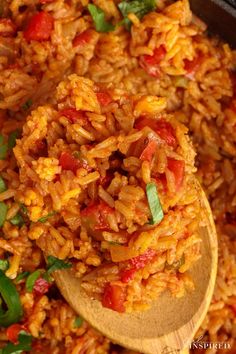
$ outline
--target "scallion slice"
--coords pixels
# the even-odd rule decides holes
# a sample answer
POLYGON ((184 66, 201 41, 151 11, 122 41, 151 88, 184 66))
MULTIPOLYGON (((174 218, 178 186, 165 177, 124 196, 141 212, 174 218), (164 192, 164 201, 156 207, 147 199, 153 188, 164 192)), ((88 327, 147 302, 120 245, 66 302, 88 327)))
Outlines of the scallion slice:
POLYGON ((163 218, 164 216, 161 204, 159 198, 157 188, 155 184, 156 183, 148 183, 146 186, 146 193, 150 210, 152 216, 151 223, 152 224, 156 224, 160 222, 163 218))

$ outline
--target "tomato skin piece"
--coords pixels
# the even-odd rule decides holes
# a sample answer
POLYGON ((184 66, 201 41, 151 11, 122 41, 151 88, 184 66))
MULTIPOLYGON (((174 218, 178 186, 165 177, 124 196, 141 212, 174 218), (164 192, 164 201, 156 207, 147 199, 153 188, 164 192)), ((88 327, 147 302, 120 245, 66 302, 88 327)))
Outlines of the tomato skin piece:
POLYGON ((18 337, 20 332, 23 331, 27 331, 26 327, 17 323, 13 324, 7 328, 6 333, 8 340, 13 343, 16 344, 18 343, 18 337))
POLYGON ((103 307, 109 308, 113 310, 121 313, 125 312, 125 309, 124 302, 126 298, 126 290, 124 287, 117 285, 109 283, 105 286, 105 287, 102 299, 102 303, 103 307))
POLYGON ((162 45, 159 47, 154 49, 153 54, 153 55, 142 55, 139 61, 140 66, 151 76, 156 77, 160 77, 160 70, 159 65, 160 63, 164 58, 166 54, 166 50, 164 46, 162 45))
POLYGON ((174 147, 172 148, 176 148, 178 144, 177 145, 177 141, 174 129, 170 123, 163 119, 156 120, 154 119, 144 117, 140 117, 135 121, 135 125, 134 126, 136 129, 140 130, 147 126, 149 127, 159 135, 168 145, 174 147))
POLYGON ((172 158, 168 158, 168 162, 167 166, 170 171, 174 174, 175 180, 176 191, 178 191, 182 186, 184 178, 185 164, 183 160, 176 160, 172 158))
POLYGON ((75 173, 80 166, 80 165, 79 161, 68 152, 62 152, 59 159, 59 164, 62 168, 64 170, 69 170, 75 173))
POLYGON ((136 269, 125 269, 123 270, 122 270, 120 274, 120 278, 123 283, 128 283, 132 280, 133 280, 134 277, 136 272, 136 269))
POLYGON ((48 292, 49 288, 50 288, 51 284, 41 277, 36 280, 33 288, 33 292, 38 295, 42 295, 48 292))
POLYGON ((82 32, 75 36, 75 38, 74 38, 72 43, 73 45, 73 47, 82 46, 85 44, 89 43, 92 37, 92 32, 89 28, 88 30, 86 30, 82 32))
POLYGON ((190 61, 191 60, 185 59, 184 62, 184 68, 187 72, 186 76, 192 80, 195 75, 196 71, 197 71, 204 60, 205 58, 203 54, 201 53, 199 53, 194 59, 190 61))
POLYGON ((106 106, 112 102, 112 99, 110 95, 106 92, 97 92, 96 95, 98 100, 100 104, 100 105, 105 106, 106 106))
POLYGON ((67 108, 60 111, 59 110, 59 115, 61 116, 65 116, 72 124, 77 123, 78 123, 82 126, 86 125, 87 121, 87 119, 82 111, 78 111, 74 108, 67 108))
POLYGON ((129 263, 130 267, 136 270, 138 270, 144 268, 148 262, 149 263, 156 255, 156 251, 151 249, 148 249, 146 252, 140 255, 129 260, 129 263))
POLYGON ((27 41, 35 40, 38 41, 45 41, 49 39, 54 26, 54 20, 52 16, 48 13, 44 11, 41 11, 34 15, 30 20, 25 31, 24 32, 24 36, 27 41))
POLYGON ((150 140, 147 145, 144 149, 140 156, 140 160, 145 161, 151 162, 156 150, 158 144, 157 141, 153 140, 150 140))

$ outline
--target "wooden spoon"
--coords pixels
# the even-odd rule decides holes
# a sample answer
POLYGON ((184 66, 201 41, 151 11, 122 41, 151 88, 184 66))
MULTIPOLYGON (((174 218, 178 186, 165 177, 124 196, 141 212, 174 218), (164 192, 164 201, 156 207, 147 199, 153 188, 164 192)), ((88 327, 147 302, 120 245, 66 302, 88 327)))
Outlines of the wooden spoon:
POLYGON ((171 296, 167 291, 154 301, 152 306, 148 311, 121 314, 103 307, 99 301, 90 299, 80 287, 80 281, 76 278, 71 270, 58 271, 53 274, 58 287, 64 297, 74 310, 90 323, 94 327, 113 341, 126 347, 143 353, 154 354, 180 353, 181 350, 189 345, 206 314, 210 303, 214 288, 217 269, 217 237, 214 223, 210 207, 206 196, 198 182, 196 182, 196 186, 206 226, 199 229, 202 240, 201 250, 202 256, 191 269, 190 273, 194 281, 196 289, 182 298, 178 299, 171 296))

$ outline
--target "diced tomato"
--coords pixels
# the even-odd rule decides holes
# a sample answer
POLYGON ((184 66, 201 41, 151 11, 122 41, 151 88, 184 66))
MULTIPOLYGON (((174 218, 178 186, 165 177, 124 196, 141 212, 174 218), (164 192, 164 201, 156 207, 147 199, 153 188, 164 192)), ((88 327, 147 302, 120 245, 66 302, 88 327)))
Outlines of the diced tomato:
POLYGON ((151 162, 156 150, 158 143, 157 145, 157 141, 153 140, 150 140, 147 145, 144 149, 140 156, 140 160, 145 161, 151 162))
POLYGON ((120 274, 120 278, 123 283, 128 283, 133 279, 136 272, 136 269, 125 269, 123 270, 122 270, 120 274))
POLYGON ((70 170, 76 173, 77 169, 80 168, 80 164, 79 160, 74 157, 71 153, 67 152, 62 152, 59 159, 59 164, 62 168, 64 170, 70 170))
POLYGON ((49 288, 50 288, 51 284, 44 279, 40 277, 40 278, 37 279, 34 284, 33 291, 34 293, 38 295, 42 295, 48 292, 49 288))
POLYGON ((77 35, 76 36, 73 40, 73 47, 82 46, 85 44, 89 43, 91 39, 92 35, 92 31, 89 29, 87 30, 86 30, 77 35))
POLYGON ((178 191, 181 187, 183 183, 184 177, 185 168, 185 164, 183 160, 176 160, 172 158, 168 158, 168 163, 167 165, 169 170, 174 174, 175 180, 176 191, 178 191))
POLYGON ((13 324, 7 328, 6 333, 7 337, 9 341, 15 344, 18 343, 18 337, 20 332, 23 331, 27 331, 26 327, 22 325, 15 323, 17 324, 13 324))
POLYGON ((108 283, 105 287, 102 299, 102 305, 105 307, 121 313, 125 311, 125 309, 124 302, 126 298, 126 290, 124 287, 117 285, 108 283))
POLYGON ((38 41, 44 41, 49 39, 51 35, 53 28, 54 24, 54 20, 52 16, 47 12, 41 11, 34 15, 30 20, 25 31, 24 32, 24 36, 27 41, 35 40, 38 41))
POLYGON ((166 50, 164 46, 162 44, 161 46, 157 48, 153 51, 153 55, 142 55, 139 61, 140 66, 151 76, 155 77, 159 77, 160 75, 160 69, 159 65, 162 60, 163 60, 166 54, 166 50))
POLYGON ((152 119, 144 117, 139 117, 135 122, 135 128, 140 130, 147 126, 149 127, 157 133, 166 143, 174 148, 178 147, 177 146, 177 142, 175 132, 171 124, 163 119, 155 120, 157 119, 152 119))
POLYGON ((146 252, 140 255, 129 260, 129 264, 132 269, 138 270, 144 268, 148 262, 149 263, 155 256, 156 254, 156 251, 151 249, 148 249, 146 252))
POLYGON ((107 220, 107 215, 113 213, 113 209, 109 207, 106 203, 100 201, 99 203, 93 204, 92 204, 81 211, 81 219, 82 223, 88 225, 89 228, 95 230, 101 230, 105 231, 110 229, 107 220))
POLYGON ((236 318, 236 304, 234 304, 230 306, 236 318))
POLYGON ((112 99, 110 95, 106 92, 98 92, 97 94, 96 92, 97 98, 99 102, 102 106, 106 106, 113 101, 112 100, 112 99))
POLYGON ((13 20, 9 19, 3 18, 4 19, 0 19, 0 36, 5 37, 11 37, 15 35, 16 31, 16 25, 11 21, 13 20))
POLYGON ((60 116, 64 116, 72 123, 78 123, 82 126, 86 125, 87 123, 87 119, 85 115, 82 111, 78 111, 74 108, 67 108, 60 111, 59 110, 59 114, 60 116))
POLYGON ((198 70, 204 59, 204 58, 203 54, 198 54, 194 59, 190 61, 191 60, 185 59, 184 62, 184 68, 187 72, 186 76, 190 78, 191 79, 193 79, 194 76, 197 70, 198 70))

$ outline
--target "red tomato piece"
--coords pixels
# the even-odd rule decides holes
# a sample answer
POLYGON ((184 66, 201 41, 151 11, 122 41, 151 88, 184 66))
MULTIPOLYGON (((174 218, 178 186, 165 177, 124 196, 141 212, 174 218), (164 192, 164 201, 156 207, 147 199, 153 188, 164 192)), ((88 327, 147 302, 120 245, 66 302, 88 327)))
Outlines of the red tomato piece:
POLYGON ((236 304, 234 304, 230 306, 236 318, 236 304))
POLYGON ((120 274, 121 281, 124 283, 129 283, 134 277, 136 270, 137 269, 124 269, 126 270, 122 270, 120 274))
POLYGON ((39 278, 35 281, 33 289, 34 293, 36 293, 38 295, 42 295, 48 292, 49 288, 50 288, 51 284, 44 279, 40 277, 41 278, 39 278))
POLYGON ((161 46, 155 49, 154 48, 153 55, 142 55, 139 61, 140 66, 151 76, 155 77, 159 77, 160 75, 160 69, 159 65, 160 63, 164 58, 166 54, 166 50, 164 46, 162 44, 161 46))
POLYGON ((185 168, 185 164, 183 160, 176 160, 172 158, 168 158, 168 168, 174 175, 175 179, 176 191, 178 191, 181 187, 183 183, 184 177, 185 168))
POLYGON ((106 106, 113 101, 112 100, 112 99, 110 95, 106 92, 100 92, 96 93, 97 98, 100 104, 100 105, 105 106, 106 106))
POLYGON ((70 170, 76 173, 77 169, 80 168, 80 164, 79 160, 72 156, 71 153, 67 152, 62 152, 59 159, 59 164, 62 168, 64 170, 70 170))
POLYGON ((125 302, 126 296, 126 290, 125 288, 121 286, 108 283, 105 287, 102 299, 102 305, 105 307, 121 313, 125 311, 124 300, 125 302))
POLYGON ((78 111, 74 108, 67 108, 60 111, 59 110, 59 115, 61 116, 65 116, 72 124, 74 123, 78 123, 82 126, 86 125, 87 121, 87 119, 82 111, 78 111))
POLYGON ((192 60, 191 61, 187 59, 184 60, 184 68, 187 72, 186 76, 190 78, 191 79, 193 78, 196 72, 197 71, 204 60, 204 58, 203 54, 200 53, 192 60))
POLYGON ((92 204, 81 211, 81 219, 82 223, 88 225, 88 227, 93 229, 94 230, 101 230, 105 231, 110 229, 107 220, 107 215, 113 213, 113 209, 109 207, 106 203, 102 202, 98 203, 100 204, 92 204))
POLYGON ((163 119, 155 120, 157 119, 152 119, 144 117, 139 117, 135 122, 135 128, 140 130, 147 126, 149 127, 157 133, 168 145, 173 147, 174 148, 178 147, 177 146, 177 142, 175 133, 174 129, 171 124, 163 119))
POLYGON ((76 36, 73 40, 73 47, 82 46, 85 44, 89 43, 92 37, 92 32, 89 28, 88 30, 86 30, 77 35, 76 36))
POLYGON ((6 333, 7 337, 9 341, 15 344, 18 343, 18 337, 20 332, 22 331, 26 331, 28 330, 24 326, 17 323, 15 324, 13 324, 7 328, 6 333))
POLYGON ((34 15, 30 20, 25 31, 24 32, 24 36, 27 41, 35 40, 38 41, 44 41, 49 39, 51 35, 51 33, 53 29, 54 24, 54 20, 52 16, 48 13, 44 11, 41 11, 34 15))
POLYGON ((155 257, 156 253, 156 251, 151 249, 148 249, 146 252, 141 255, 140 255, 129 260, 129 264, 132 270, 133 269, 138 270, 144 268, 146 265, 148 263, 155 257))
POLYGON ((145 161, 151 162, 152 159, 154 155, 158 144, 157 141, 153 140, 150 140, 147 145, 144 149, 140 156, 140 160, 145 161))
POLYGON ((11 21, 13 20, 9 19, 3 18, 4 19, 0 19, 0 36, 5 37, 11 37, 15 35, 16 31, 16 25, 11 21))

